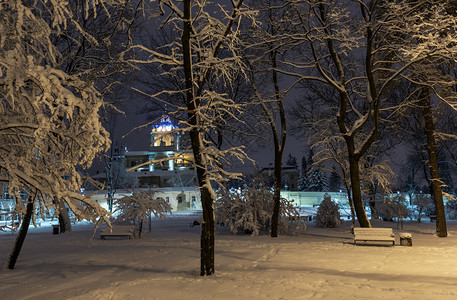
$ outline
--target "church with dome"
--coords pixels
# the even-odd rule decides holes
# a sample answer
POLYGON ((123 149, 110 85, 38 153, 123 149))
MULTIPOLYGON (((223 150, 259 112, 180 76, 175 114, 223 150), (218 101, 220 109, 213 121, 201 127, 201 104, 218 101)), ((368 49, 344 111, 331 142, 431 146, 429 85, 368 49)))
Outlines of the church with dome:
POLYGON ((129 151, 127 147, 123 146, 118 150, 113 159, 121 162, 131 175, 138 178, 139 187, 175 187, 196 186, 196 172, 192 161, 193 157, 192 152, 188 149, 183 147, 180 132, 177 127, 168 116, 163 116, 157 124, 153 124, 150 133, 150 145, 148 150, 142 151, 129 151))

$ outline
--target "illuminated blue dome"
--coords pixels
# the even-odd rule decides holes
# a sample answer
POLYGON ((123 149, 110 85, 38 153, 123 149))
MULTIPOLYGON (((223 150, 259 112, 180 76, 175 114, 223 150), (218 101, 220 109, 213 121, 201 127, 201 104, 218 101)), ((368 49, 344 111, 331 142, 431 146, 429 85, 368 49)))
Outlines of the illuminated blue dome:
POLYGON ((174 125, 171 120, 169 116, 163 116, 160 121, 156 124, 152 125, 152 131, 165 132, 170 131, 174 129, 178 128, 178 126, 174 125))

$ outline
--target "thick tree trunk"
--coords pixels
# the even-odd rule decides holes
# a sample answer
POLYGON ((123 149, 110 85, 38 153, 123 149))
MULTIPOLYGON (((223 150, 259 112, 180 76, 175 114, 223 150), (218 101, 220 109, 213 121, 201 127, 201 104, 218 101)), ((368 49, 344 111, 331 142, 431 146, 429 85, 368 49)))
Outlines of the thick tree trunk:
POLYGON ((278 237, 279 225, 280 202, 281 176, 282 172, 281 167, 281 160, 282 162, 281 156, 275 156, 274 179, 274 192, 273 197, 274 205, 271 224, 271 237, 278 237))
POLYGON ((439 237, 447 237, 447 230, 441 183, 436 147, 436 142, 434 134, 434 128, 433 113, 430 98, 430 93, 429 88, 423 87, 421 93, 421 100, 424 112, 425 128, 427 140, 427 149, 429 157, 430 179, 431 192, 434 199, 436 211, 436 235, 439 237))
MULTIPOLYGON (((191 141, 197 173, 197 177, 201 195, 202 209, 201 241, 201 276, 207 276, 213 274, 215 271, 214 252, 215 254, 215 226, 214 203, 215 196, 207 176, 207 171, 205 165, 205 159, 202 153, 203 149, 203 141, 200 133, 197 128, 194 127, 190 132, 191 141)), ((197 116, 194 115, 190 120, 191 125, 192 124, 193 118, 197 116)))
POLYGON ((349 153, 350 170, 350 174, 352 191, 352 197, 356 214, 360 227, 372 227, 364 209, 361 190, 360 177, 359 164, 357 160, 349 153))
POLYGON ((71 232, 72 230, 71 226, 71 222, 65 203, 62 199, 54 201, 57 203, 58 212, 59 212, 58 220, 59 218, 60 232, 62 233, 71 232))
POLYGON ((215 270, 214 254, 215 250, 215 226, 214 203, 215 195, 213 191, 209 180, 208 179, 205 164, 205 159, 202 153, 203 141, 198 130, 194 127, 190 132, 191 141, 194 157, 194 161, 196 166, 198 183, 200 188, 202 207, 201 243, 201 276, 207 276, 213 274, 215 270))
POLYGON ((7 260, 6 267, 9 269, 14 269, 16 262, 27 234, 30 223, 34 208, 34 204, 32 200, 27 203, 26 213, 24 217, 14 245, 9 257, 8 262, 7 260))
POLYGON ((214 204, 214 200, 212 196, 213 193, 205 187, 201 187, 201 191, 203 214, 202 218, 201 231, 201 276, 205 276, 213 274, 215 271, 214 255, 215 249, 215 227, 214 204))

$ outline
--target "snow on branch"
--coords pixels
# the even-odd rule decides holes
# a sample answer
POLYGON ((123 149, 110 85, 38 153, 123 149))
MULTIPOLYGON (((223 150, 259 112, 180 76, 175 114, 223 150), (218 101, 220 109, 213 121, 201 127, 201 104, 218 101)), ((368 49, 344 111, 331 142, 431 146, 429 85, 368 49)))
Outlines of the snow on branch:
MULTIPOLYGON (((79 170, 90 166, 94 157, 110 146, 109 133, 102 127, 98 112, 105 102, 92 83, 87 82, 77 75, 70 75, 62 71, 59 64, 60 53, 51 40, 52 34, 57 34, 67 27, 69 22, 76 23, 70 9, 65 1, 50 0, 48 1, 35 1, 36 6, 30 7, 20 1, 11 1, 3 6, 0 15, 0 42, 2 49, 0 54, 0 139, 3 143, 0 147, 0 170, 2 181, 6 181, 9 195, 15 198, 17 203, 14 213, 23 215, 25 204, 22 200, 21 193, 36 194, 35 206, 42 213, 56 207, 56 199, 65 201, 78 219, 92 220, 96 223, 103 221, 109 222, 109 213, 98 204, 80 193, 82 182, 79 170), (45 8, 48 20, 41 19, 45 8)), ((85 0, 86 8, 106 4, 101 0, 85 0)), ((77 27, 81 35, 89 38, 88 33, 83 33, 81 28, 77 27)))
POLYGON ((155 197, 155 191, 151 190, 145 191, 138 191, 134 190, 131 196, 125 196, 119 199, 115 199, 116 212, 120 213, 117 217, 118 220, 143 220, 148 218, 152 213, 156 219, 166 219, 167 214, 171 214, 172 207, 162 198, 155 197))

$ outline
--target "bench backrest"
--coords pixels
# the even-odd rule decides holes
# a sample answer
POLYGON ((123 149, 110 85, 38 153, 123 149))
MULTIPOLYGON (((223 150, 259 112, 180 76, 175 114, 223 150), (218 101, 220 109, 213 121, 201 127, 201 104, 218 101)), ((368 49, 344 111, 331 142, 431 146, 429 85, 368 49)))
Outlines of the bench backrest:
MULTIPOLYGON (((113 225, 111 234, 116 233, 133 233, 135 228, 135 226, 133 225, 113 225)), ((110 229, 108 226, 100 230, 101 233, 110 233, 110 229)))
POLYGON ((392 228, 354 228, 354 235, 383 235, 390 236, 394 233, 393 232, 392 228))

